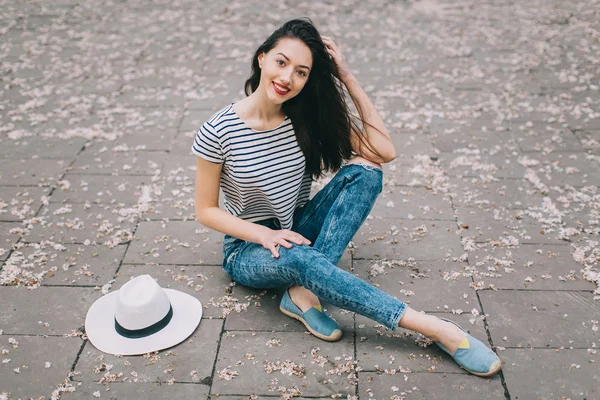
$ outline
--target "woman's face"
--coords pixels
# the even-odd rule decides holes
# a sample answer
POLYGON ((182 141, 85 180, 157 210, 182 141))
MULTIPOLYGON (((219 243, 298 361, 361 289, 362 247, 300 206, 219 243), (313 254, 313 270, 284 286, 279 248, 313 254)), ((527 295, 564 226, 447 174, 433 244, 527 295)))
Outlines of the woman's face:
POLYGON ((261 70, 261 77, 258 90, 264 90, 268 98, 277 104, 280 104, 296 96, 302 89, 306 83, 312 67, 312 55, 310 49, 301 40, 288 38, 284 38, 279 40, 276 46, 267 53, 263 53, 258 57, 261 70))

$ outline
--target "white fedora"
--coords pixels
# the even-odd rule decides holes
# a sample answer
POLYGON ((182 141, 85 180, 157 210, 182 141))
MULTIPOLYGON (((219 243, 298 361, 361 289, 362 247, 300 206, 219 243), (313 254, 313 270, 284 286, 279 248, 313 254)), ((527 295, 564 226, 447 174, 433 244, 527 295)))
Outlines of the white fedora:
POLYGON ((121 288, 100 298, 93 303, 86 316, 85 325, 86 333, 91 343, 102 352, 118 355, 137 355, 169 348, 183 341, 192 334, 200 322, 202 315, 202 306, 199 300, 188 294, 172 289, 162 289, 150 275, 140 275, 124 284, 121 288))

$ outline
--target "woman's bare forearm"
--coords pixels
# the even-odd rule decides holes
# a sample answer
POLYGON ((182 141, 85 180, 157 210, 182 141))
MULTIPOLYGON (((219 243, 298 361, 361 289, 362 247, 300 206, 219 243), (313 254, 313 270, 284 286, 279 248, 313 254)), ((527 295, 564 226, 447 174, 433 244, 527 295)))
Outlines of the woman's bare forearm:
POLYGON ((209 228, 234 237, 247 241, 259 244, 262 244, 261 239, 271 229, 262 225, 246 221, 227 212, 217 207, 210 207, 203 210, 202 214, 197 217, 200 223, 209 228))
POLYGON ((342 82, 346 87, 350 95, 352 100, 356 107, 362 120, 366 121, 369 124, 364 124, 364 129, 367 137, 367 141, 371 147, 384 157, 385 162, 393 160, 396 156, 396 152, 389 133, 385 127, 384 122, 372 101, 362 88, 353 74, 347 74, 342 77, 342 82))

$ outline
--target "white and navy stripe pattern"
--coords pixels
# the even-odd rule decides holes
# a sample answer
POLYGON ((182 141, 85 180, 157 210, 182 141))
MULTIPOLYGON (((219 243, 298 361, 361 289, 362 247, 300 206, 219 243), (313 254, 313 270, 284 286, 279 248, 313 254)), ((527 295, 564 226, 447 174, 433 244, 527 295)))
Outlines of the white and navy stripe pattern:
POLYGON ((220 180, 221 188, 225 196, 224 206, 228 212, 245 220, 253 222, 275 217, 279 220, 282 229, 291 229, 294 209, 306 203, 309 199, 312 181, 311 176, 305 173, 305 158, 297 142, 291 121, 287 116, 278 128, 262 131, 255 131, 244 123, 235 112, 231 103, 213 115, 198 129, 192 149, 194 154, 214 163, 223 164, 220 180))

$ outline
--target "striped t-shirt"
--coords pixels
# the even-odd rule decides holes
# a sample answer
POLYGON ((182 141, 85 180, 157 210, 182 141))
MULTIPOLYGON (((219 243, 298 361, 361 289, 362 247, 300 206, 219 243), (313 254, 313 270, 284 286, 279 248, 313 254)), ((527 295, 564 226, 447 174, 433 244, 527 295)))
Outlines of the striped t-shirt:
POLYGON ((228 212, 245 220, 254 222, 275 217, 279 220, 282 229, 291 229, 294 210, 306 203, 309 199, 312 181, 311 176, 305 172, 305 158, 297 142, 289 116, 275 129, 260 131, 253 130, 240 119, 233 109, 233 102, 217 112, 204 123, 197 132, 191 149, 193 153, 202 158, 215 163, 223 164, 220 180, 221 188, 224 194, 224 207, 228 212))

